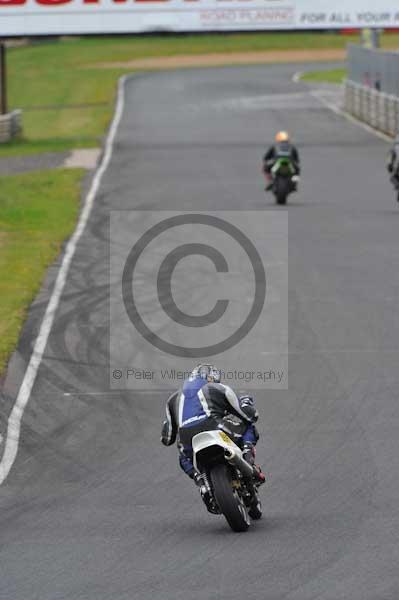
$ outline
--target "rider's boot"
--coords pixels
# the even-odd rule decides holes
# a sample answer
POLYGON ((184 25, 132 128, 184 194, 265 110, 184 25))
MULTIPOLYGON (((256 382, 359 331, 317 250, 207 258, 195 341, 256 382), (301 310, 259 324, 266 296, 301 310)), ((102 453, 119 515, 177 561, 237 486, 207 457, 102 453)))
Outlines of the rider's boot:
POLYGON ((243 457, 253 468, 255 483, 261 485, 266 482, 266 477, 262 470, 260 466, 255 463, 255 447, 250 444, 245 444, 243 450, 243 457))
POLYGON ((265 191, 271 191, 273 187, 273 179, 271 174, 269 173, 265 173, 265 177, 266 181, 265 191))
POLYGON ((292 181, 293 191, 295 191, 295 193, 298 189, 298 184, 300 180, 300 179, 299 175, 295 174, 297 175, 292 176, 292 181))

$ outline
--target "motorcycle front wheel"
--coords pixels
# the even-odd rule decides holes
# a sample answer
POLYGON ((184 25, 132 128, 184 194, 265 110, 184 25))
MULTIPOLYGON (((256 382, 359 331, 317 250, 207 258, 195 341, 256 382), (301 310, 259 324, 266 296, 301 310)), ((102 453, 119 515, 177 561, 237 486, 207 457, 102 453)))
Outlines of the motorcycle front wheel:
POLYGON ((234 489, 229 468, 224 464, 218 464, 213 467, 210 473, 214 494, 217 503, 220 510, 226 519, 232 530, 236 532, 243 532, 247 530, 250 524, 250 518, 244 502, 236 489, 234 489))

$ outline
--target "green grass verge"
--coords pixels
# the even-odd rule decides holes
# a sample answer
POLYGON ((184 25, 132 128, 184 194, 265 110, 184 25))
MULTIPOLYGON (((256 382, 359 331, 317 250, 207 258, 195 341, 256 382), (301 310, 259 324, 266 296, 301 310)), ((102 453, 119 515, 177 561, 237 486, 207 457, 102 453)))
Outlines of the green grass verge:
POLYGON ((312 71, 307 72, 302 75, 301 80, 310 82, 321 83, 333 83, 340 84, 345 79, 347 72, 345 69, 336 69, 332 70, 312 71))
POLYGON ((84 171, 80 169, 45 171, 2 177, 0 189, 0 375, 4 370, 8 357, 14 349, 29 306, 39 289, 47 268, 59 254, 62 243, 73 231, 79 210, 80 186, 84 171))
MULTIPOLYGON (((70 39, 41 43, 8 50, 10 108, 23 108, 24 140, 0 146, 0 156, 63 150, 72 148, 98 146, 111 118, 117 78, 124 73, 123 69, 101 69, 93 67, 96 63, 128 60, 153 56, 169 56, 205 53, 308 49, 344 48, 348 41, 358 41, 358 36, 344 36, 332 34, 291 33, 270 33, 134 37, 113 37, 70 39)), ((399 46, 399 35, 385 35, 383 39, 384 46, 399 46)))

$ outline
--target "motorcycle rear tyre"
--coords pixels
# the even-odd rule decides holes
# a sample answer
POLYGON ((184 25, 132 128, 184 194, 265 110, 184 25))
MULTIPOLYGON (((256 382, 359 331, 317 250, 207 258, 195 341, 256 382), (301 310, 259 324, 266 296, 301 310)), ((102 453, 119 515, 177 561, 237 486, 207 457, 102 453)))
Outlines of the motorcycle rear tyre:
POLYGON ((285 205, 287 201, 288 194, 289 194, 288 186, 288 182, 285 178, 278 177, 275 182, 274 191, 276 199, 276 203, 279 205, 285 205))
POLYGON ((223 464, 218 464, 213 467, 210 474, 215 498, 219 508, 231 528, 235 532, 244 532, 249 528, 250 520, 247 510, 244 503, 232 486, 231 476, 227 465, 223 464))

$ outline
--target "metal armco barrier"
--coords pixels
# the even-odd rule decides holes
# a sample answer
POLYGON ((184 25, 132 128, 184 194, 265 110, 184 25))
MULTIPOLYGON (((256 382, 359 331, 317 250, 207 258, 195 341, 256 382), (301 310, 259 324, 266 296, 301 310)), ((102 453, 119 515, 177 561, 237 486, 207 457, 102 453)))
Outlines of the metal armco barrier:
POLYGON ((396 136, 399 132, 399 96, 383 93, 364 85, 348 80, 345 83, 345 98, 344 102, 345 110, 360 120, 385 133, 391 136, 396 136))

